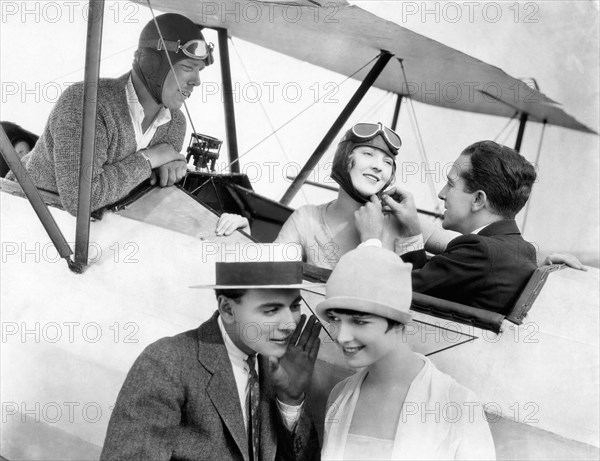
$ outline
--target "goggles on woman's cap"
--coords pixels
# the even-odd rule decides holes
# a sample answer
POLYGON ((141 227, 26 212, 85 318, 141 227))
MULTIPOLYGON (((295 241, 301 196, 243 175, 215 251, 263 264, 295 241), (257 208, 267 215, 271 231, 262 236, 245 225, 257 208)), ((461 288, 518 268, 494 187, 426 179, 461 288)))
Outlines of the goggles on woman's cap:
POLYGON ((348 134, 342 141, 347 141, 352 140, 351 137, 360 140, 370 140, 380 134, 391 149, 398 151, 402 144, 401 138, 396 132, 385 126, 380 122, 377 123, 359 123, 353 126, 348 134))
POLYGON ((181 50, 186 56, 193 59, 204 60, 208 66, 214 62, 212 53, 214 48, 212 43, 206 43, 205 41, 198 39, 191 40, 182 45, 179 39, 177 42, 168 40, 159 40, 152 40, 140 41, 139 47, 152 47, 152 49, 155 45, 157 50, 162 50, 161 41, 164 45, 164 49, 170 52, 177 53, 181 50))

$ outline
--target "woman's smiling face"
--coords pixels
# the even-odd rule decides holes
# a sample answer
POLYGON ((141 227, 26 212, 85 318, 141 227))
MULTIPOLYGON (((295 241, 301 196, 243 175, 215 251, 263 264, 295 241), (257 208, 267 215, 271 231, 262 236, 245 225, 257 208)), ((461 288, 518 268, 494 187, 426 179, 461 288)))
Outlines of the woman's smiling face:
POLYGON ((388 155, 380 149, 370 146, 359 146, 354 148, 349 158, 351 166, 349 170, 350 178, 355 189, 364 197, 369 197, 381 191, 388 183, 393 173, 394 160, 388 155))
POLYGON ((347 363, 350 367, 359 368, 368 366, 387 356, 392 351, 397 350, 396 328, 389 328, 387 319, 379 316, 360 313, 352 314, 339 312, 331 310, 327 313, 328 321, 330 326, 329 330, 334 339, 341 348, 347 363))

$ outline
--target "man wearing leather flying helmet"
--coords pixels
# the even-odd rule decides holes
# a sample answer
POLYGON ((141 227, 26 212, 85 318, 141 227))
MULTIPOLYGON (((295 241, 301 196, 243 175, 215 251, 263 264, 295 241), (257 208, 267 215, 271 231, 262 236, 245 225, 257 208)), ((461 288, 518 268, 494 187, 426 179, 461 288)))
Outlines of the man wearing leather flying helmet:
MULTIPOLYGON (((207 44, 198 26, 186 17, 176 14, 164 14, 150 21, 142 31, 131 71, 116 79, 100 79, 98 86, 98 105, 91 204, 93 211, 122 199, 134 188, 148 178, 163 187, 171 185, 182 179, 186 172, 185 156, 181 155, 186 129, 186 120, 180 108, 200 82, 199 72, 212 63, 212 44, 207 44)), ((52 111, 43 133, 37 145, 22 161, 38 187, 58 193, 65 209, 74 216, 77 211, 84 82, 78 82, 64 91, 52 111)))
POLYGON ((133 65, 134 75, 145 88, 156 104, 165 106, 171 109, 177 109, 181 107, 182 101, 190 95, 199 80, 198 72, 207 66, 213 63, 213 44, 207 44, 198 26, 186 18, 177 14, 165 14, 156 18, 162 34, 162 41, 154 21, 150 21, 145 27, 140 35, 139 46, 135 53, 133 65), (171 63, 175 70, 175 74, 171 74, 171 63), (172 75, 176 75, 180 88, 172 75))

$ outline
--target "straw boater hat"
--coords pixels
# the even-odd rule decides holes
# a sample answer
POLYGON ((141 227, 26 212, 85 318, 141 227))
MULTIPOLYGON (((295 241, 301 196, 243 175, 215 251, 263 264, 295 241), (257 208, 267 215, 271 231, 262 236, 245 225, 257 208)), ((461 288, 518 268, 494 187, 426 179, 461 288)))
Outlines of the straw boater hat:
POLYGON ((397 321, 404 324, 410 322, 412 318, 412 314, 409 310, 411 304, 412 294, 411 273, 412 265, 402 261, 399 256, 388 250, 376 247, 363 246, 347 253, 342 257, 333 271, 327 283, 325 300, 317 305, 316 312, 323 320, 327 320, 327 311, 333 309, 346 309, 364 313, 372 314, 397 321))
POLYGON ((325 283, 303 283, 303 263, 301 259, 302 251, 300 246, 296 244, 281 244, 277 243, 267 244, 249 242, 245 243, 225 244, 220 247, 215 265, 215 283, 207 285, 197 285, 190 288, 219 289, 309 289, 315 287, 324 287, 325 283))

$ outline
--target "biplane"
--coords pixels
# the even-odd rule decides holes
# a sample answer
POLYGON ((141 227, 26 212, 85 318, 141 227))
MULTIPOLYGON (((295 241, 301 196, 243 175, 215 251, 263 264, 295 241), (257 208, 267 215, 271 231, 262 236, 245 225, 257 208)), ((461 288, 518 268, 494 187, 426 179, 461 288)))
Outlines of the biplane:
MULTIPOLYGON (((303 0, 286 2, 138 0, 140 6, 184 14, 202 26, 216 31, 225 109, 227 167, 218 173, 192 167, 182 186, 160 189, 143 185, 122 201, 97 215, 69 216, 56 195, 31 189, 31 184, 2 181, 2 345, 2 429, 0 454, 7 459, 98 459, 112 406, 127 371, 139 353, 154 340, 189 329, 207 319, 214 310, 214 296, 187 287, 211 281, 214 256, 220 244, 241 245, 251 240, 271 241, 292 210, 291 206, 303 183, 323 196, 323 180, 311 187, 311 172, 325 160, 324 154, 370 91, 384 90, 392 101, 390 116, 393 126, 415 112, 413 103, 450 113, 449 109, 519 122, 515 148, 521 148, 527 122, 595 139, 595 130, 576 120, 541 91, 495 67, 344 1, 322 2, 303 0), (244 154, 238 153, 237 138, 246 120, 236 116, 229 51, 230 41, 238 39, 355 80, 355 91, 333 105, 339 114, 331 120, 331 128, 315 130, 314 151, 294 173, 283 196, 268 195, 243 172, 244 154), (213 235, 217 219, 221 212, 238 212, 251 218, 252 236, 238 232, 224 239, 213 235), (435 97, 430 88, 446 88, 444 97, 435 97)), ((595 459, 599 455, 598 269, 581 272, 554 266, 540 267, 507 317, 417 294, 413 304, 417 321, 408 337, 416 351, 429 355, 439 368, 478 393, 490 423, 499 459, 595 459)), ((329 388, 349 373, 331 341, 325 335, 315 373, 312 405, 318 415, 329 388)), ((101 21, 90 21, 86 69, 99 67, 101 21)), ((305 274, 308 280, 326 279, 326 272, 307 266, 305 274)), ((317 290, 306 298, 312 306, 321 296, 317 290)), ((0 147, 5 155, 12 150, 4 138, 0 147)), ((423 154, 417 133, 411 143, 423 154)), ((91 0, 90 5, 102 9, 104 2, 91 0)))

